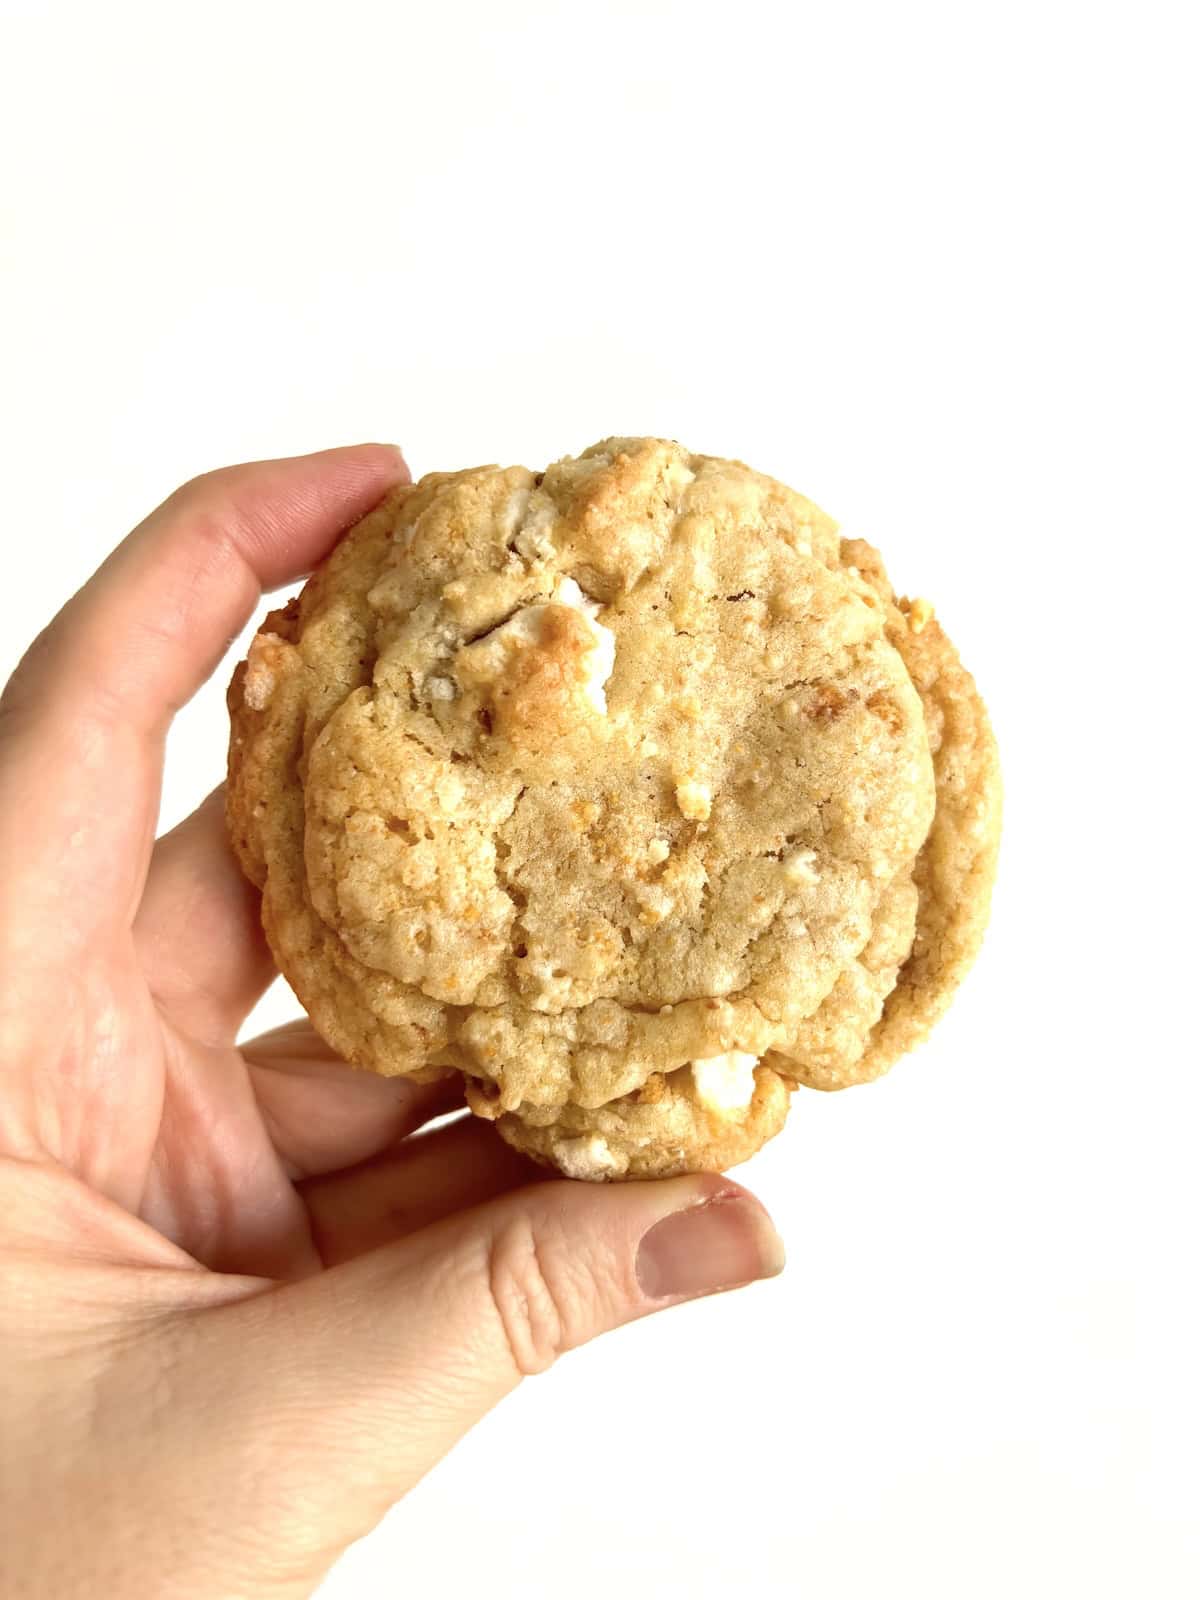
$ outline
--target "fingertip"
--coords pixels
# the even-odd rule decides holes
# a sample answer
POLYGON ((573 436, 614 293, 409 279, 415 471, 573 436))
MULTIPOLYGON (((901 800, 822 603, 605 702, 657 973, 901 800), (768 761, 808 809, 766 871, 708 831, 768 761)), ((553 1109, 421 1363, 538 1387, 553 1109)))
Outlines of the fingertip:
POLYGON ((346 460, 375 469, 394 486, 412 483, 412 475, 401 446, 395 442, 377 440, 331 447, 304 455, 288 458, 292 462, 346 460))
POLYGON ((412 474, 401 446, 395 442, 374 443, 370 448, 384 453, 386 458, 391 464, 393 471, 398 474, 395 479, 396 484, 412 484, 412 474))
POLYGON ((164 552, 173 549, 176 560, 186 567, 204 558, 216 528, 223 533, 226 547, 237 551, 261 589, 269 590, 311 571, 348 529, 382 503, 391 492, 411 484, 411 474, 400 447, 385 441, 337 446, 304 454, 240 463, 200 474, 177 489, 135 533, 134 548, 145 547, 148 540, 164 552))

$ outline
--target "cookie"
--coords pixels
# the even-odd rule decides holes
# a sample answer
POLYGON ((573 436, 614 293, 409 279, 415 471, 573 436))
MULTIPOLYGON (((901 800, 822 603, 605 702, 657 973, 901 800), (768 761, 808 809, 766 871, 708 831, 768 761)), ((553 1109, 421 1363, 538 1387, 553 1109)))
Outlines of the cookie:
POLYGON ((261 889, 264 927, 280 967, 328 1043, 361 1068, 416 1077, 462 1072, 470 1105, 516 1147, 574 1177, 597 1180, 722 1169, 745 1159, 782 1127, 795 1085, 834 1089, 874 1078, 927 1034, 979 949, 995 865, 1001 807, 996 752, 984 705, 927 603, 896 600, 873 548, 839 538, 834 523, 801 495, 735 461, 695 455, 663 439, 610 439, 539 473, 493 466, 432 475, 396 491, 344 538, 296 599, 267 617, 230 686, 229 829, 244 870, 261 889))

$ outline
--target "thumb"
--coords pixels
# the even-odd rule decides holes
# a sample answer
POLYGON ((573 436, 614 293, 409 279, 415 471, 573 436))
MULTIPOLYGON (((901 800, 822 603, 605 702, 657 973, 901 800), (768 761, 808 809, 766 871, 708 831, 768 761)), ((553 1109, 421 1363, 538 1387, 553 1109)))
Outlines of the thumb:
POLYGON ((458 1215, 317 1276, 205 1314, 237 1321, 219 1342, 233 1366, 225 1366, 222 1389, 271 1461, 258 1457, 283 1504, 306 1506, 306 1533, 319 1539, 325 1561, 368 1530, 465 1432, 526 1376, 545 1371, 559 1355, 614 1327, 683 1301, 775 1274, 783 1268, 783 1247, 764 1209, 746 1190, 722 1176, 704 1175, 664 1181, 603 1186, 565 1182, 540 1183, 458 1215))

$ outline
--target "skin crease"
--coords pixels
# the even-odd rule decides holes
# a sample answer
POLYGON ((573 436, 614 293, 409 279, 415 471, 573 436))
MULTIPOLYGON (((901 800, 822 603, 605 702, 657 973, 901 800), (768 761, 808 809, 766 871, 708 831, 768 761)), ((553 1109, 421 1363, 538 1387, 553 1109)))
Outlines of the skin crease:
POLYGON ((352 1072, 301 1022, 238 1049, 237 1029, 273 975, 256 900, 225 844, 219 791, 178 828, 154 844, 165 733, 173 713, 214 669, 262 594, 309 571, 344 531, 408 473, 393 446, 367 445, 211 472, 178 490, 121 544, 29 650, 0 701, 0 1545, 0 1591, 7 1596, 307 1596, 346 1545, 363 1535, 481 1416, 523 1378, 594 1335, 657 1309, 781 1270, 782 1248, 761 1206, 741 1187, 716 1175, 609 1188, 547 1180, 485 1125, 467 1118, 416 1131, 460 1103, 453 1083, 419 1086, 352 1072))

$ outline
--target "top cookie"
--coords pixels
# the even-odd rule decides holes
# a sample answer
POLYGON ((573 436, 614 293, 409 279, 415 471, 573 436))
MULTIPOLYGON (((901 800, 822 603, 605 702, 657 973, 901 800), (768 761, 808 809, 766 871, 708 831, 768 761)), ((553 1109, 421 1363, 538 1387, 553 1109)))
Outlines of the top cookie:
POLYGON ((297 600, 268 618, 231 686, 230 826, 244 868, 263 889, 264 924, 280 965, 325 1038, 352 1062, 381 1072, 426 1075, 454 1067, 467 1075, 472 1105, 521 1147, 579 1177, 639 1175, 731 1165, 778 1129, 794 1082, 836 1087, 874 1075, 924 1033, 977 949, 994 866, 999 797, 994 748, 981 702, 927 607, 899 607, 869 546, 839 542, 834 524, 804 497, 736 462, 694 455, 661 439, 611 439, 540 473, 491 467, 431 476, 394 494, 346 536, 297 600))

